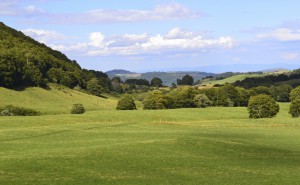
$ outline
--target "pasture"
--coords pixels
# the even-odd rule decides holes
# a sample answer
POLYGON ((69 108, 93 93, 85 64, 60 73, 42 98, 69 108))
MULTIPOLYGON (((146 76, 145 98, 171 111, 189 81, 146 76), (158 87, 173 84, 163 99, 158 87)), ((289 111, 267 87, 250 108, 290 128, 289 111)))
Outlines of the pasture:
MULTIPOLYGON (((246 108, 224 108, 218 107, 202 109, 187 109, 147 111, 140 110, 132 111, 100 110, 91 110, 82 115, 59 114, 34 117, 0 117, 0 184, 59 184, 63 185, 72 184, 155 184, 251 184, 298 184, 300 179, 300 119, 293 119, 287 114, 289 104, 280 104, 281 110, 276 118, 255 120, 249 119, 246 108)), ((50 113, 58 112, 51 108, 50 113)))

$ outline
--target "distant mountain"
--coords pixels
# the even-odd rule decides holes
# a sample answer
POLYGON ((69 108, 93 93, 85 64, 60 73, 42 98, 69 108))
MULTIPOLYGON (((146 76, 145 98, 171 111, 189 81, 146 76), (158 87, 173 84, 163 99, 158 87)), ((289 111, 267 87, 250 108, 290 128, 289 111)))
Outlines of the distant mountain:
POLYGON ((150 81, 155 77, 156 77, 160 78, 163 82, 163 84, 169 86, 173 83, 177 84, 177 79, 180 79, 187 74, 188 74, 194 78, 194 81, 200 80, 204 77, 209 76, 215 76, 218 74, 212 73, 201 72, 193 71, 187 71, 167 72, 154 72, 138 73, 134 73, 129 71, 123 70, 114 70, 106 72, 110 78, 113 78, 115 76, 119 76, 124 81, 128 79, 145 79, 149 81, 150 81))
POLYGON ((107 75, 118 75, 131 74, 135 74, 137 73, 133 72, 121 69, 116 69, 112 70, 105 72, 107 75))

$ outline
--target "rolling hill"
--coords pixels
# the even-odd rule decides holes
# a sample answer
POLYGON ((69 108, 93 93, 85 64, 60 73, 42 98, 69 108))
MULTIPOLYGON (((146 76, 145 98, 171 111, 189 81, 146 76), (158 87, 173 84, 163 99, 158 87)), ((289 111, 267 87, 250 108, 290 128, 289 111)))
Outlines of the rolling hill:
POLYGON ((6 105, 11 105, 29 108, 31 108, 39 111, 43 114, 69 114, 73 104, 78 103, 83 104, 87 111, 96 110, 100 110, 115 109, 117 100, 111 97, 107 99, 91 95, 74 90, 60 85, 50 84, 49 89, 47 90, 42 88, 36 87, 29 87, 21 91, 18 91, 0 87, 0 107, 4 107, 6 105))

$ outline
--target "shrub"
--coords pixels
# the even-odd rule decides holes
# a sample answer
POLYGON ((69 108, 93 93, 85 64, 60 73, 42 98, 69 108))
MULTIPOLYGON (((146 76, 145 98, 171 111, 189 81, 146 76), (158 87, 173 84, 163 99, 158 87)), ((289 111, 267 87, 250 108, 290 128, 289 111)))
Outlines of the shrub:
POLYGON ((300 98, 300 86, 296 88, 291 91, 290 96, 290 100, 292 101, 298 98, 299 96, 300 98))
POLYGON ((133 110, 137 109, 136 106, 136 105, 132 97, 133 96, 128 95, 130 94, 126 94, 118 101, 117 106, 117 108, 115 109, 120 110, 133 110))
POLYGON ((40 115, 40 112, 37 111, 29 108, 19 107, 11 105, 6 105, 8 106, 5 106, 2 110, 0 114, 2 115, 0 116, 36 116, 40 115))
POLYGON ((251 118, 270 118, 276 116, 276 115, 279 111, 279 106, 274 99, 267 95, 259 94, 261 95, 257 95, 250 98, 248 106, 249 116, 251 118))
POLYGON ((85 111, 85 109, 83 105, 81 104, 73 104, 71 111, 71 114, 83 114, 85 111))
POLYGON ((289 112, 292 116, 293 117, 300 117, 300 97, 296 98, 298 99, 293 100, 290 106, 290 108, 289 112))
POLYGON ((204 108, 212 105, 212 101, 209 100, 206 95, 202 94, 199 94, 195 96, 194 101, 195 101, 195 105, 199 108, 204 108))
POLYGON ((158 109, 164 109, 168 108, 166 106, 168 102, 167 101, 166 97, 159 91, 152 91, 146 96, 143 102, 143 106, 145 110, 158 109))

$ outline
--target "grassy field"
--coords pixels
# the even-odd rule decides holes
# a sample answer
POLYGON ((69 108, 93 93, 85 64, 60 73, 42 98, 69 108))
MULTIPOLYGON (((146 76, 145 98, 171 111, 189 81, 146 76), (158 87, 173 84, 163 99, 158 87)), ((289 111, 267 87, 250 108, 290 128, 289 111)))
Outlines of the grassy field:
POLYGON ((83 115, 45 115, 37 117, 0 117, 0 184, 6 185, 15 184, 59 184, 63 185, 72 184, 182 184, 273 184, 299 184, 300 176, 300 130, 299 119, 292 119, 288 114, 288 104, 281 104, 281 113, 275 118, 254 120, 248 119, 246 108, 219 108, 146 111, 141 110, 133 111, 125 111, 105 110, 89 111, 83 115))
POLYGON ((82 103, 88 111, 93 110, 99 110, 115 109, 117 100, 112 98, 108 99, 100 98, 83 93, 61 86, 55 85, 51 85, 50 90, 46 90, 41 88, 35 87, 31 87, 21 91, 12 90, 0 87, 0 107, 7 105, 12 105, 30 108, 37 110, 45 114, 68 114, 70 111, 74 103, 82 103))
POLYGON ((239 80, 241 81, 245 79, 245 78, 258 77, 264 76, 264 74, 239 74, 241 75, 236 75, 231 77, 220 80, 213 80, 207 79, 203 81, 200 85, 213 85, 217 84, 222 85, 226 83, 233 83, 239 80))

